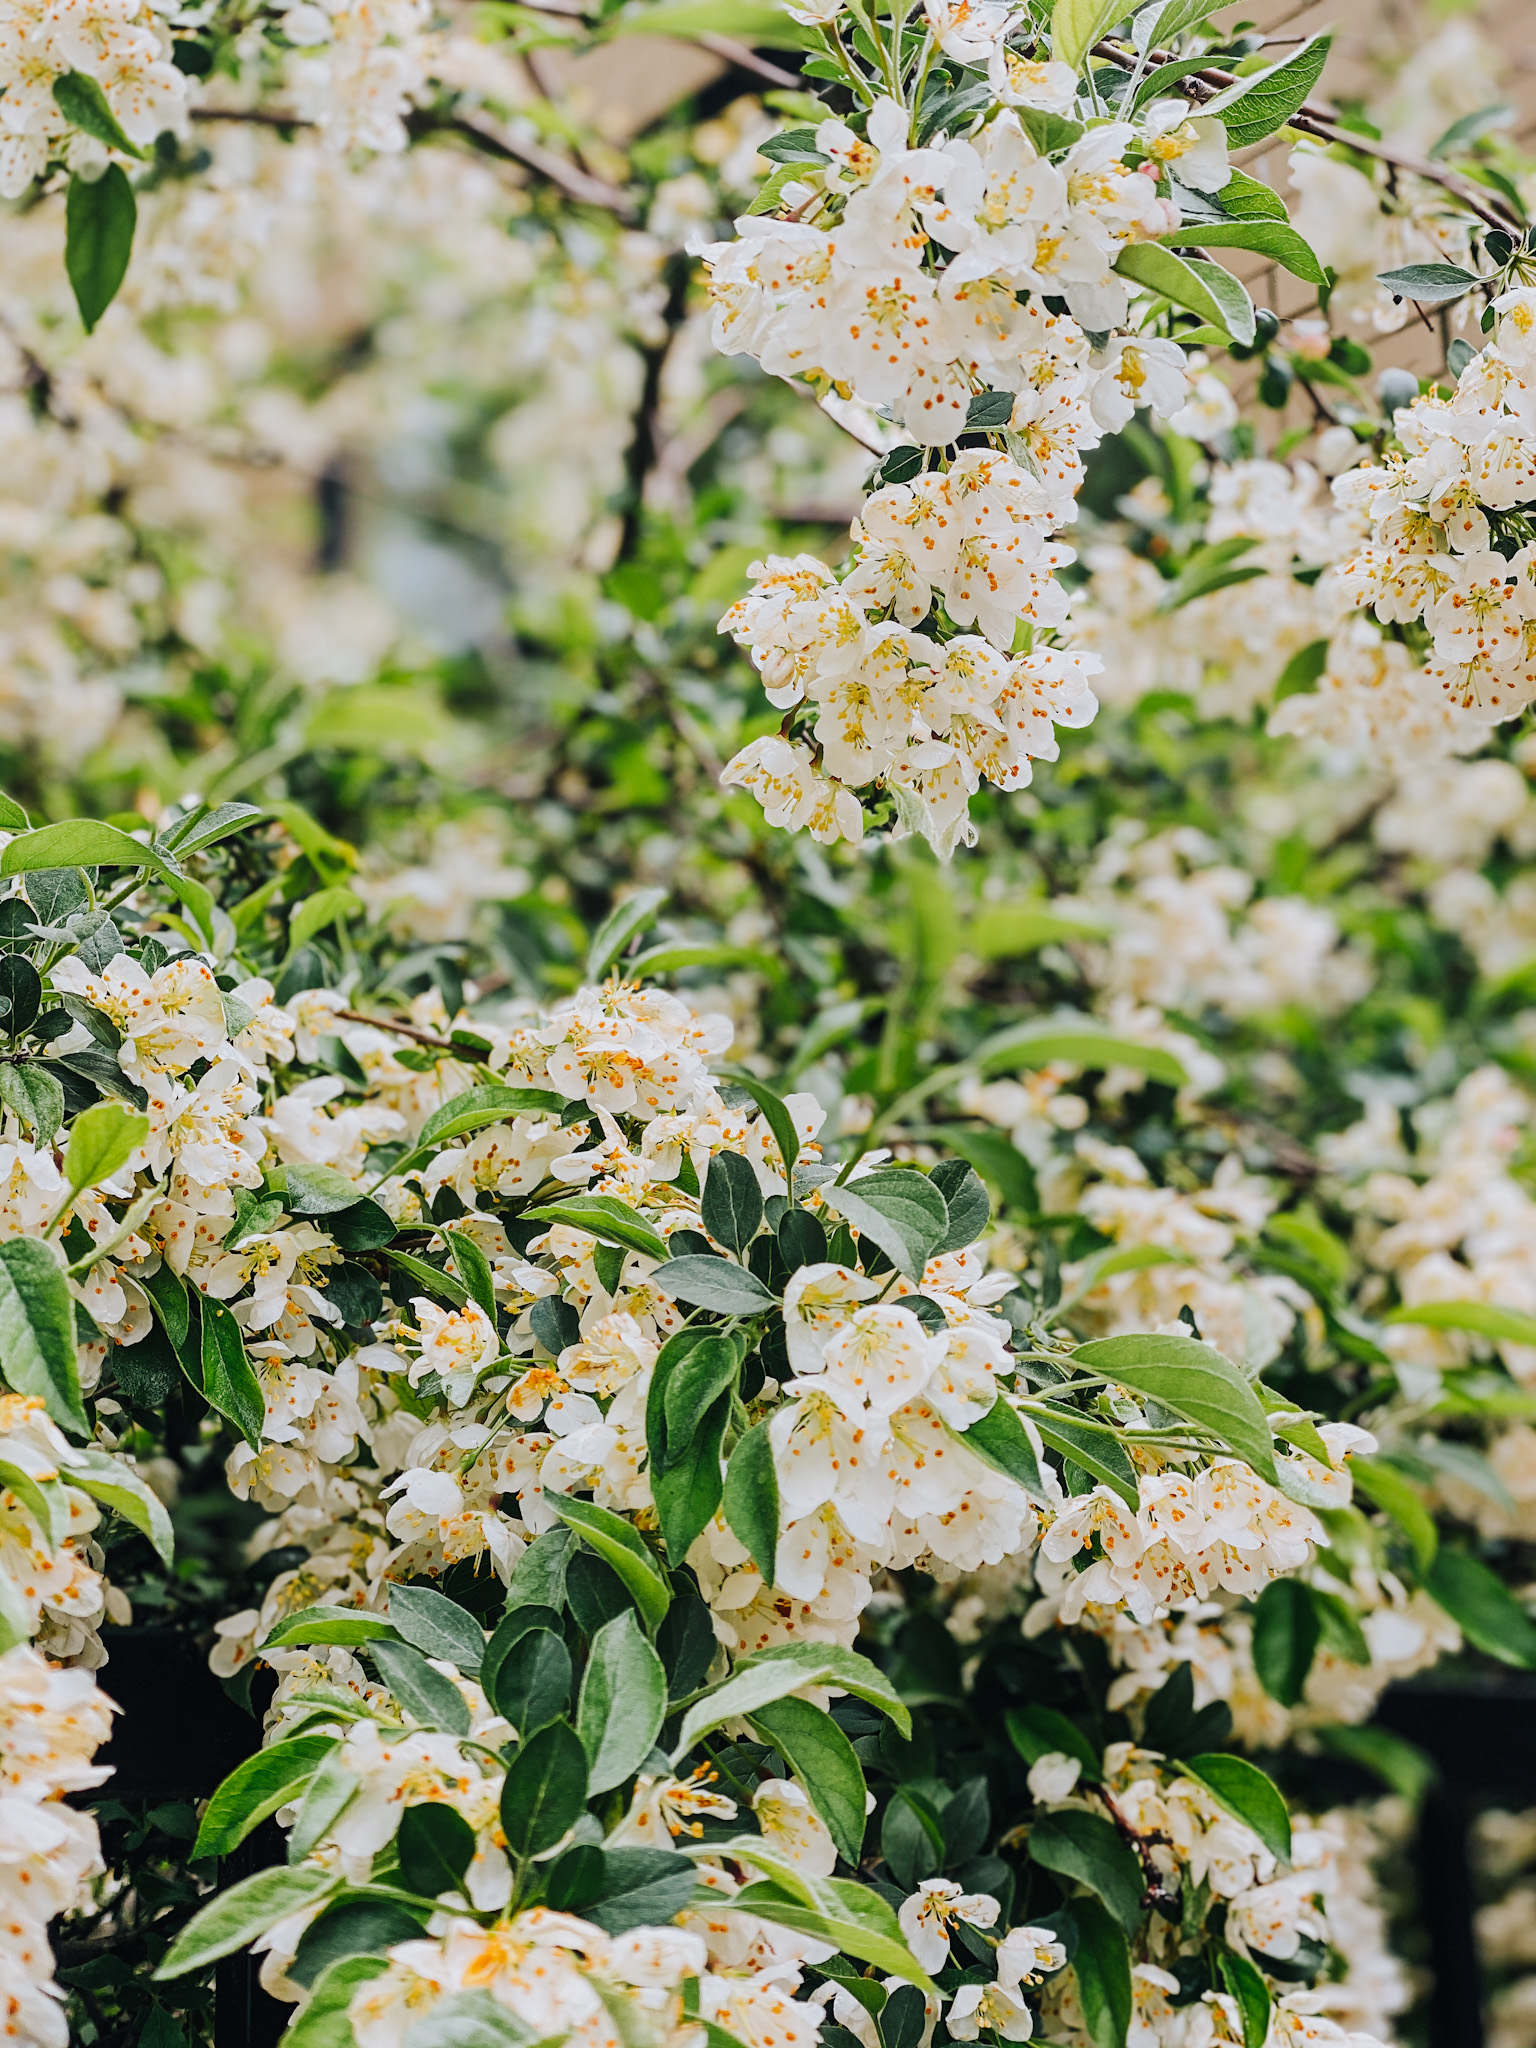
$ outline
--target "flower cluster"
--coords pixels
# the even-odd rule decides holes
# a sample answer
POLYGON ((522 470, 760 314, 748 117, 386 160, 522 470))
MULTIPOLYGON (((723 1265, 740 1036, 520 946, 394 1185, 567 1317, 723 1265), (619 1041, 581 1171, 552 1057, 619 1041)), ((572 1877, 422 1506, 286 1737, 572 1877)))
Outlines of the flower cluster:
POLYGON ((146 4, 68 5, 36 0, 7 0, 0 19, 0 197, 15 199, 44 172, 52 156, 66 156, 74 172, 100 172, 109 157, 98 122, 75 124, 53 89, 61 79, 90 80, 121 135, 141 150, 164 131, 180 131, 186 121, 188 79, 172 60, 172 38, 164 12, 146 4))
POLYGON ((755 590, 720 623, 750 649, 772 702, 788 714, 780 736, 756 741, 730 764, 726 778, 754 791, 773 820, 829 840, 862 835, 864 812, 883 794, 899 830, 922 830, 944 853, 971 837, 967 805, 983 779, 1010 790, 1028 782, 1030 758, 1055 757, 1052 725, 1087 722, 1096 658, 1053 645, 1068 605, 1055 573, 1074 557, 1049 535, 1074 519, 1085 454, 1142 408, 1207 433, 1177 340, 1144 330, 1127 252, 1179 232, 1186 208, 1216 218, 1231 175, 1224 126, 1178 97, 1154 98, 1133 119, 1080 121, 1073 67, 1015 47, 1020 17, 1004 9, 929 7, 913 104, 857 83, 867 114, 779 137, 779 168, 733 240, 707 248, 717 348, 753 356, 769 374, 805 381, 828 402, 882 414, 911 438, 887 462, 852 531, 856 553, 840 582, 812 557, 759 564, 755 590), (987 65, 986 81, 921 94, 939 53, 960 67, 987 65))

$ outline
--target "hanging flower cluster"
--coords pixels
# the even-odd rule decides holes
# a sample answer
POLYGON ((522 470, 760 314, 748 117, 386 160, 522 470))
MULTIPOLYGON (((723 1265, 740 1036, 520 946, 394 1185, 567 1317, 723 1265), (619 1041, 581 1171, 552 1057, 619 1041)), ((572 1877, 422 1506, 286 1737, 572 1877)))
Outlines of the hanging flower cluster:
POLYGON ((1252 339, 1255 314, 1240 286, 1211 262, 1173 257, 1166 243, 1201 239, 1192 223, 1220 221, 1228 243, 1280 203, 1228 164, 1228 127, 1135 71, 1107 120, 1095 85, 1037 47, 1036 31, 1012 11, 928 5, 921 29, 906 29, 904 10, 860 29, 848 54, 837 8, 814 10, 834 70, 859 102, 860 114, 785 133, 763 147, 778 166, 733 240, 707 248, 717 348, 753 356, 769 374, 804 381, 830 404, 856 403, 909 438, 886 458, 853 532, 856 552, 840 581, 812 556, 762 562, 753 591, 720 622, 751 654, 773 704, 787 713, 779 736, 755 740, 728 765, 725 779, 754 791, 771 820, 829 840, 861 837, 867 813, 925 835, 944 852, 974 839, 967 806, 983 781, 1009 791, 1029 782, 1032 759, 1056 757, 1055 727, 1090 720, 1095 656, 1054 644, 1068 605, 1055 573, 1075 558, 1052 534, 1074 519, 1085 454, 1142 408, 1182 421, 1190 386, 1174 308, 1199 308, 1202 333, 1252 339))

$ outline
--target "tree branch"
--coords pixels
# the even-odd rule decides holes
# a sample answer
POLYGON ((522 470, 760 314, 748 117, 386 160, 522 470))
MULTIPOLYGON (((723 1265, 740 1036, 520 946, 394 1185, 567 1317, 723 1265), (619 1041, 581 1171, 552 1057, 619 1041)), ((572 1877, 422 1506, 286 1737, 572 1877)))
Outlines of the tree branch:
MULTIPOLYGON (((1522 235, 1524 229, 1495 194, 1452 169, 1403 152, 1382 141, 1348 129, 1324 108, 1307 103, 1289 118, 1288 126, 1315 138, 1345 146, 1438 185, 1455 196, 1489 227, 1522 235)), ((1178 80, 1175 89, 1207 98, 1241 81, 1233 74, 1212 66, 1178 80)), ((1093 52, 1126 71, 1135 70, 1137 59, 1114 43, 1101 41, 1093 46, 1093 52)), ((1178 61, 1171 51, 1150 51, 1144 61, 1153 68, 1178 61)))
MULTIPOLYGON (((414 140, 456 134, 481 153, 521 165, 577 202, 597 206, 629 224, 637 218, 637 208, 628 194, 589 173, 540 143, 527 141, 488 121, 462 115, 440 116, 424 111, 409 114, 406 125, 414 140)), ((194 121, 239 123, 281 130, 307 129, 316 125, 282 110, 197 108, 192 111, 194 121)))

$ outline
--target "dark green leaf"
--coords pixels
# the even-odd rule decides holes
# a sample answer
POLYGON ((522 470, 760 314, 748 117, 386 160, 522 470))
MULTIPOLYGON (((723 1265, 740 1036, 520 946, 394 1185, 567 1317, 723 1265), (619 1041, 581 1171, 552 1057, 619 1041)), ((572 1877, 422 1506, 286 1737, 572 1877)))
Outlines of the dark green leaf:
POLYGON ((524 1740, 559 1717, 568 1709, 573 1674, 570 1656, 562 1636, 549 1627, 536 1627, 524 1630, 507 1642, 496 1672, 492 1697, 497 1710, 524 1740))
POLYGON ((266 1411, 261 1387, 246 1355, 241 1329, 226 1306, 210 1296, 203 1296, 201 1306, 202 1328, 201 1342, 202 1390, 210 1406, 235 1424, 243 1437, 254 1447, 260 1447, 266 1411))
POLYGON ((671 1592, 663 1569, 631 1524, 597 1504, 550 1490, 545 1496, 546 1502, 561 1519, 579 1535, 618 1576, 634 1600, 650 1633, 654 1634, 670 1604, 671 1592))
POLYGON ((1095 1899, 1073 1898, 1071 1910, 1077 1933, 1077 1946, 1072 1962, 1088 2034, 1094 2048, 1125 2048, 1133 2007, 1131 1968, 1126 1934, 1109 1911, 1095 1899))
POLYGON ((1084 1781, 1097 1782, 1102 1774, 1100 1759, 1086 1733, 1072 1720, 1055 1710, 1035 1703, 1006 1711, 1005 1723, 1009 1737, 1026 1762, 1031 1765, 1047 1754, 1058 1753, 1075 1758, 1081 1764, 1084 1781))
POLYGON ((52 87, 53 97, 60 110, 71 124, 109 147, 143 162, 146 153, 129 139, 114 115, 99 83, 91 75, 72 71, 54 78, 52 87))
POLYGON ((1291 1708, 1300 1702, 1319 1639, 1319 1623, 1307 1586, 1295 1579, 1277 1578, 1266 1587, 1255 1605, 1252 1644, 1254 1667, 1265 1690, 1281 1704, 1291 1708))
POLYGON ((1244 77, 1203 104, 1201 115, 1217 115, 1226 127, 1228 148, 1235 151, 1250 147, 1276 132, 1302 107, 1322 73, 1332 40, 1328 33, 1310 37, 1295 52, 1275 65, 1244 77))
POLYGON ((0 1243, 0 1373, 14 1391, 41 1399, 53 1421, 73 1436, 88 1437, 92 1434, 81 1400, 75 1344, 75 1307, 62 1268, 48 1247, 38 1238, 14 1237, 0 1243))
POLYGON ((402 1639, 430 1657, 451 1661, 466 1677, 478 1676, 487 1645, 481 1628, 463 1608, 432 1588, 391 1584, 388 1597, 388 1618, 402 1639))
POLYGON ((423 1921, 396 1901, 370 1898, 343 1898, 328 1908, 303 1931, 294 1960, 285 1973, 302 1986, 312 1983, 328 1968, 345 1959, 361 1955, 382 1955, 390 1946, 421 1937, 425 1931, 423 1921))
POLYGON ((1536 1670, 1536 1624, 1495 1574, 1479 1560, 1466 1553, 1441 1546, 1424 1582, 1427 1590, 1458 1625, 1469 1642, 1505 1664, 1536 1670))
POLYGON ((1135 1514, 1140 1506, 1137 1472, 1125 1449, 1111 1429, 1091 1424, 1062 1406, 1031 1402, 1027 1411, 1045 1444, 1073 1460, 1094 1478, 1111 1487, 1135 1514))
POLYGON ((1217 1950, 1217 1965, 1224 1988, 1237 2004, 1241 2020, 1244 2048, 1264 2048, 1269 2036, 1272 2004, 1267 1984, 1261 1972, 1245 1954, 1223 1947, 1217 1950))
POLYGON ((575 1195, 557 1202, 546 1203, 525 1212, 526 1219, 562 1225, 586 1232, 601 1241, 655 1260, 664 1261, 669 1257, 666 1243, 630 1206, 614 1197, 593 1195, 575 1195))
POLYGON ((859 1865, 866 1822, 866 1788, 863 1772, 849 1740, 828 1713, 806 1701, 787 1697, 761 1708, 750 1718, 762 1737, 780 1751, 828 1827, 840 1854, 855 1868, 859 1865))
POLYGON ((739 1369, 739 1356, 736 1346, 726 1337, 707 1335, 687 1352, 667 1378, 664 1400, 667 1465, 677 1463, 719 1395, 734 1386, 739 1369))
POLYGON ((402 1814, 396 1841, 401 1881, 408 1890, 428 1899, 458 1889, 476 1851, 475 1832, 456 1809, 442 1800, 430 1800, 407 1806, 402 1814))
POLYGON ((931 1170, 930 1181, 944 1197, 948 1211, 948 1228, 931 1256, 939 1256, 967 1248, 978 1240, 990 1219, 991 1205, 983 1183, 973 1168, 963 1159, 940 1160, 931 1170))
POLYGON ((483 1310, 494 1326, 497 1318, 497 1309, 492 1271, 488 1258, 478 1243, 464 1232, 445 1227, 441 1234, 451 1249, 454 1265, 470 1296, 483 1310))
POLYGON ((587 1791, 587 1766, 584 1748, 575 1730, 566 1722, 557 1720, 520 1745, 507 1772, 501 1800, 502 1829, 511 1853, 518 1858, 534 1857, 553 1847, 566 1834, 584 1808, 587 1791))
POLYGON ((752 1164, 740 1154, 726 1151, 714 1154, 709 1163, 700 1198, 700 1212, 704 1229, 715 1241, 736 1252, 743 1251, 760 1230, 763 1219, 763 1200, 752 1164))
POLYGON ((280 1742, 245 1759, 217 1789, 204 1812, 193 1851, 194 1859, 225 1856, 231 1853, 261 1821, 296 1799, 323 1760, 339 1746, 335 1735, 311 1734, 280 1742))
POLYGON ((989 1413, 959 1435, 959 1439, 988 1465, 1011 1479, 1038 1501, 1047 1498, 1034 1447, 1017 1414, 1005 1397, 999 1393, 989 1413))
POLYGON ((601 1852, 602 1865, 599 1888, 594 1898, 581 1908, 582 1916, 614 1936, 641 1925, 665 1926, 688 1904, 696 1884, 695 1868, 689 1859, 670 1851, 650 1849, 612 1849, 601 1852))
POLYGON ((723 1491, 721 1452, 725 1430, 730 1414, 730 1397, 722 1393, 704 1414, 679 1457, 671 1455, 671 1432, 666 1468, 652 1471, 652 1490, 670 1561, 680 1567, 690 1548, 720 1507, 723 1491))
POLYGON ((1031 1859, 1061 1876, 1083 1884, 1102 1899, 1127 1939, 1139 1933, 1142 1913, 1141 1900, 1145 1882, 1138 1859, 1108 1819, 1099 1814, 1071 1809, 1047 1811, 1033 1826, 1028 1839, 1031 1859))
POLYGON ((90 334, 115 297, 130 259, 136 224, 136 204, 133 189, 121 167, 113 163, 92 183, 79 174, 72 176, 67 190, 65 266, 84 328, 90 334))
POLYGON ((1291 1834, 1289 1816, 1282 1795, 1264 1772, 1243 1758, 1233 1755, 1215 1753, 1181 1760, 1183 1769, 1202 1783, 1220 1805, 1251 1829, 1275 1856, 1288 1862, 1291 1854, 1291 1834))
POLYGON ((408 1644, 379 1638, 370 1644, 370 1652, 387 1687, 407 1712, 426 1727, 461 1736, 470 1732, 469 1710, 457 1686, 430 1665, 424 1655, 408 1644))
POLYGON ((651 1282, 672 1298, 722 1314, 741 1317, 759 1314, 774 1306, 777 1299, 753 1272, 726 1260, 701 1254, 688 1254, 668 1260, 651 1275, 651 1282))
POLYGON ((722 1497, 726 1521, 759 1570, 765 1586, 774 1585, 780 1509, 778 1485, 766 1419, 740 1437, 728 1460, 722 1497))
POLYGON ((668 1687, 661 1660, 641 1630, 631 1609, 606 1624, 594 1637, 582 1683, 576 1726, 588 1760, 590 1794, 611 1790, 637 1770, 656 1742, 666 1711, 668 1687))
POLYGON ((915 1282, 921 1280, 924 1265, 944 1239, 950 1226, 945 1196, 922 1172, 899 1169, 881 1169, 846 1185, 829 1184, 822 1189, 822 1201, 880 1249, 897 1269, 915 1282))

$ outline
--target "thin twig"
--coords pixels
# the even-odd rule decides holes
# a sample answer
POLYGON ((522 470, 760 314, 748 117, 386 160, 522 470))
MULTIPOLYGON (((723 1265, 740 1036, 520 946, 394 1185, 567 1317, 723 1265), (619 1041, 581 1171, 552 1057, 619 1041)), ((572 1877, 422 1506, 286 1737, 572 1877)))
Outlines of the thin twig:
POLYGON ((408 1039, 425 1047, 463 1058, 468 1049, 399 1020, 361 1013, 348 1008, 332 1013, 341 1019, 381 1029, 408 1039))
MULTIPOLYGON (((1392 145, 1344 127, 1333 114, 1308 102, 1289 117, 1288 126, 1313 137, 1350 148, 1441 186, 1468 206, 1486 225, 1504 232, 1523 232, 1521 225, 1494 194, 1451 169, 1396 149, 1392 145)), ((1177 80, 1175 89, 1205 98, 1241 82, 1234 74, 1212 66, 1177 80)), ((1111 42, 1098 42, 1092 51, 1125 71, 1133 70, 1137 59, 1111 42)), ((1145 62, 1157 67, 1178 61, 1171 51, 1149 51, 1145 62)))
MULTIPOLYGON (((407 127, 415 140, 455 134, 486 155, 519 164, 578 202, 596 206, 629 223, 638 216, 632 197, 539 143, 519 138, 503 127, 465 116, 442 117, 419 111, 407 117, 407 127)), ((194 108, 192 118, 197 121, 236 123, 288 130, 312 128, 315 124, 281 110, 194 108)))
POLYGON ((798 90, 804 88, 804 80, 799 74, 790 72, 763 58, 746 44, 727 36, 711 33, 702 33, 692 38, 697 44, 736 68, 747 72, 777 87, 798 90))

